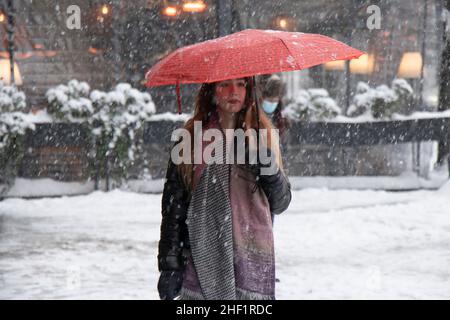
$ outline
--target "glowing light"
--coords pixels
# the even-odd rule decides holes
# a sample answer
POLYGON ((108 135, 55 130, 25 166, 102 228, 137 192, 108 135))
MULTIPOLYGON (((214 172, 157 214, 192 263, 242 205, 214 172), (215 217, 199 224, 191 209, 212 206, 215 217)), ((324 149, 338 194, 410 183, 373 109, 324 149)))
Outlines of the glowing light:
POLYGON ((405 78, 420 78, 422 73, 422 67, 423 61, 422 56, 420 52, 405 52, 402 57, 398 71, 398 77, 405 78))
POLYGON ((285 19, 280 19, 279 22, 279 26, 284 29, 288 26, 288 21, 285 19))
POLYGON ((103 5, 101 8, 101 13, 104 15, 108 15, 110 13, 110 9, 108 5, 103 5))
POLYGON ((202 1, 188 1, 183 4, 183 11, 188 12, 203 12, 206 8, 206 4, 202 1))
POLYGON ((88 50, 89 53, 94 54, 96 54, 100 51, 96 48, 92 47, 91 46, 88 50))
MULTIPOLYGON (((14 58, 20 60, 27 59, 33 56, 33 52, 17 52, 14 54, 14 58)), ((0 58, 7 59, 9 59, 9 53, 4 51, 1 51, 0 54, 0 58)))
POLYGON ((369 74, 373 73, 375 65, 375 58, 373 54, 369 55, 366 54, 362 55, 357 59, 354 59, 350 61, 350 71, 351 73, 360 74, 369 74))
POLYGON ((331 61, 324 64, 324 66, 326 70, 344 70, 345 68, 345 61, 343 60, 338 60, 336 61, 331 61))
POLYGON ((170 17, 173 17, 178 15, 178 11, 176 7, 174 6, 168 6, 163 9, 163 14, 170 17))
MULTIPOLYGON (((10 85, 11 83, 10 61, 6 59, 0 59, 0 80, 4 82, 5 84, 10 85)), ((19 68, 17 64, 18 63, 14 63, 14 75, 15 85, 19 86, 23 84, 19 68)))

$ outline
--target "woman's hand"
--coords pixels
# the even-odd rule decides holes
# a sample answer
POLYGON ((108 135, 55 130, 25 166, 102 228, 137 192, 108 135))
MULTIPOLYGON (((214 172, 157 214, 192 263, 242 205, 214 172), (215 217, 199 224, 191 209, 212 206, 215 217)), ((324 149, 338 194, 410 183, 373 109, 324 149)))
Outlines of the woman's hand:
POLYGON ((183 275, 182 271, 162 271, 158 283, 158 290, 161 300, 174 300, 180 292, 183 280, 183 275))
POLYGON ((262 155, 258 155, 256 151, 250 151, 247 147, 245 150, 245 157, 247 164, 250 169, 258 179, 262 177, 276 174, 279 170, 276 160, 272 151, 268 148, 264 151, 265 153, 264 159, 259 158, 262 155))

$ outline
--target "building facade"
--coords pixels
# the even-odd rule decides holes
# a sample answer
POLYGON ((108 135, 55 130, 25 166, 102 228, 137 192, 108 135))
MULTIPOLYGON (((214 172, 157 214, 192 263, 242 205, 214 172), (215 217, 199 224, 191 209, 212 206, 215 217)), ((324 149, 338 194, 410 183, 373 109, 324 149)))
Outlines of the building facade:
MULTIPOLYGON (((3 66, 9 58, 8 23, 7 17, 10 4, 14 6, 14 58, 18 75, 16 82, 26 94, 29 109, 41 109, 46 107, 45 93, 49 88, 75 79, 88 82, 92 89, 108 90, 120 82, 127 82, 141 90, 150 91, 158 112, 177 111, 174 86, 147 89, 144 84, 145 73, 156 62, 176 48, 248 28, 272 29, 325 34, 368 53, 363 60, 335 65, 323 65, 301 71, 283 74, 287 87, 287 99, 292 98, 297 90, 308 88, 325 88, 344 110, 348 107, 358 80, 374 85, 389 84, 397 77, 404 77, 412 84, 417 98, 416 110, 437 110, 443 33, 444 0, 343 0, 339 1, 319 0, 312 1, 288 0, 267 1, 255 0, 207 0, 203 1, 137 0, 0 0, 0 60, 3 66), (182 11, 183 6, 188 2, 203 3, 200 10, 182 11)), ((411 144, 345 149, 298 145, 293 140, 290 161, 291 172, 296 175, 397 175, 416 166, 418 149, 411 144)), ((184 113, 192 110, 197 85, 184 85, 182 91, 184 113)), ((430 158, 423 159, 427 167, 430 158)), ((6 74, 2 67, 2 77, 6 74)))

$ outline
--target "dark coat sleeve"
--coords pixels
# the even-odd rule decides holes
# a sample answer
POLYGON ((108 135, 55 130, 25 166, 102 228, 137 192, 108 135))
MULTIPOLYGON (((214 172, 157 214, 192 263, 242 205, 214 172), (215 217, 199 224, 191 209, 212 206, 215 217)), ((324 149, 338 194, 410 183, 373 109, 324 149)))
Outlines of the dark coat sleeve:
POLYGON ((259 175, 259 181, 260 185, 267 197, 270 206, 270 210, 272 214, 279 214, 285 211, 288 207, 291 201, 292 196, 291 193, 291 186, 289 181, 283 170, 278 170, 277 174, 269 175, 259 175))
POLYGON ((187 230, 186 219, 189 202, 188 192, 186 188, 176 165, 170 160, 169 160, 163 192, 162 199, 162 212, 161 231, 159 244, 158 261, 158 267, 160 271, 180 271, 184 270, 185 262, 183 255, 183 250, 187 245, 188 232, 187 230))

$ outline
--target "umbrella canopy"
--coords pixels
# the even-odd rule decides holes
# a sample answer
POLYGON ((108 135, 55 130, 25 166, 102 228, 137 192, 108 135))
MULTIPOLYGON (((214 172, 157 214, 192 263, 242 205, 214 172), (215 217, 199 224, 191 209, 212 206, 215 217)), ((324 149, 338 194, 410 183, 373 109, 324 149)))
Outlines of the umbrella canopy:
POLYGON ((323 35, 269 30, 248 29, 230 35, 179 48, 164 58, 152 67, 146 75, 146 84, 150 87, 175 84, 177 88, 178 101, 180 106, 179 85, 182 84, 215 82, 230 79, 248 77, 256 75, 298 70, 304 69, 334 60, 348 60, 357 58, 364 53, 339 41, 323 35))
POLYGON ((174 84, 207 83, 229 79, 247 77, 255 75, 304 69, 334 60, 347 60, 357 58, 364 53, 332 38, 317 34, 313 34, 267 30, 248 29, 243 31, 219 38, 180 48, 168 55, 151 68, 146 75, 147 86, 158 86, 174 84))

